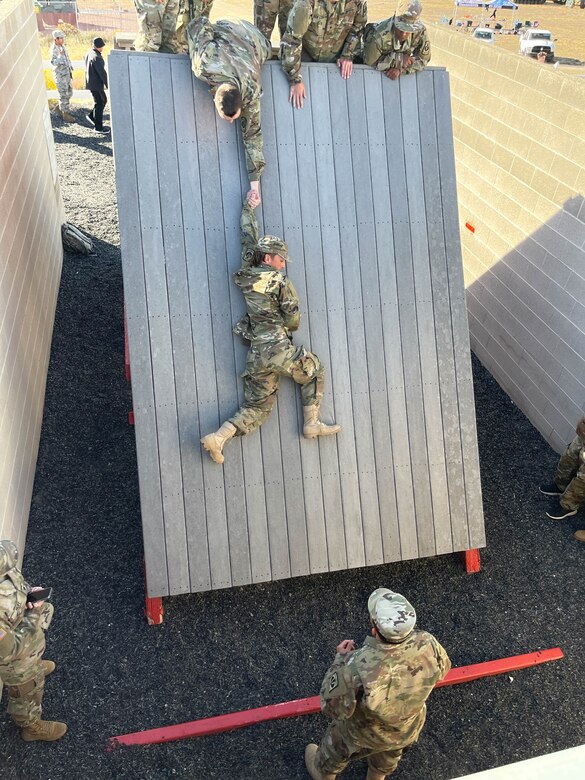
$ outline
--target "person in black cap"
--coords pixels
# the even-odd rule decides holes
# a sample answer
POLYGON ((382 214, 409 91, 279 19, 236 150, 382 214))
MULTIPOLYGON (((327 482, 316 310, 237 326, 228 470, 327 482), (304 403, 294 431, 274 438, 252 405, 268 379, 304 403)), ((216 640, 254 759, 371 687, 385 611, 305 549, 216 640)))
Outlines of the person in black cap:
POLYGON ((104 40, 100 37, 93 38, 92 48, 85 56, 85 67, 86 89, 90 90, 94 100, 94 107, 87 117, 94 126, 96 132, 103 133, 108 133, 111 129, 103 124, 103 112, 107 102, 107 98, 105 90, 108 86, 107 74, 105 68, 105 64, 101 52, 105 45, 104 40))

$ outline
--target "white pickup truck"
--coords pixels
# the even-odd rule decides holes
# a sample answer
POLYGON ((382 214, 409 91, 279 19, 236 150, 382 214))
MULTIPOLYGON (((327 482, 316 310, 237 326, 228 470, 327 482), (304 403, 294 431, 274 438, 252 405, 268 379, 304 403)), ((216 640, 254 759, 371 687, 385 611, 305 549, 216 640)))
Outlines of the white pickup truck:
POLYGON ((538 28, 529 28, 520 36, 520 54, 527 56, 530 55, 535 56, 542 52, 546 53, 546 61, 550 62, 554 60, 555 45, 552 32, 538 28))

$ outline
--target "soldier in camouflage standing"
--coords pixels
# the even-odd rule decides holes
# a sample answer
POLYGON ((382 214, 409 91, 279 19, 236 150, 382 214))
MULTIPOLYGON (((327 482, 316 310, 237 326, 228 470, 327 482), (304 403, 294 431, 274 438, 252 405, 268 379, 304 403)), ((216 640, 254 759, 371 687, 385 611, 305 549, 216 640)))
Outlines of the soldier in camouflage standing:
POLYGON ((58 111, 65 122, 74 122, 75 118, 70 114, 71 110, 70 101, 73 93, 72 86, 72 78, 73 68, 67 51, 64 44, 64 33, 60 30, 54 30, 52 34, 54 39, 50 53, 50 60, 54 73, 54 78, 57 89, 59 93, 59 104, 58 111))
POLYGON ((363 0, 295 0, 289 15, 285 34, 281 40, 280 55, 281 62, 290 84, 290 101, 295 108, 303 108, 306 92, 301 73, 301 59, 330 63, 337 62, 344 80, 352 75, 354 57, 359 53, 363 31, 367 21, 367 3, 363 0))
POLYGON ((27 603, 27 594, 40 588, 30 588, 17 565, 18 553, 16 546, 12 541, 0 541, 0 697, 3 683, 8 687, 8 712, 21 730, 21 736, 26 741, 53 741, 62 737, 68 729, 64 723, 41 720, 41 705, 46 677, 56 669, 54 662, 41 660, 45 647, 45 632, 49 626, 53 613, 52 605, 45 602, 27 603))
POLYGON ((305 750, 306 767, 313 780, 334 780, 346 767, 350 761, 366 759, 368 764, 367 780, 382 780, 395 770, 405 750, 418 740, 426 718, 426 701, 434 686, 450 671, 451 663, 443 647, 431 634, 415 629, 416 615, 414 608, 403 596, 385 588, 379 588, 371 594, 368 603, 372 636, 367 637, 363 646, 356 650, 354 640, 344 640, 338 645, 335 660, 325 676, 321 689, 321 710, 332 719, 319 747, 311 743, 305 750))
MULTIPOLYGON (((558 497, 559 501, 545 514, 552 519, 559 520, 576 515, 579 509, 585 505, 585 416, 579 422, 576 428, 576 435, 559 460, 553 483, 540 486, 540 492, 546 495, 558 497)), ((576 536, 581 541, 585 541, 585 533, 579 530, 576 536)))
POLYGON ((135 4, 140 31, 135 41, 135 49, 138 51, 178 53, 183 52, 183 47, 177 38, 177 29, 179 9, 179 0, 135 0, 135 4))
POLYGON ((364 36, 363 63, 385 73, 390 79, 395 80, 401 76, 421 71, 428 65, 431 55, 430 45, 424 24, 418 21, 422 8, 420 0, 403 0, 395 15, 388 19, 375 24, 368 24, 364 36))
POLYGON ((211 12, 211 2, 207 0, 195 0, 194 17, 187 27, 187 38, 194 75, 208 84, 211 88, 216 109, 220 117, 231 123, 240 118, 245 152, 246 166, 250 183, 248 198, 253 198, 256 205, 260 202, 259 183, 265 165, 261 127, 261 112, 260 101, 262 93, 261 76, 262 65, 271 55, 270 43, 255 26, 246 21, 221 20, 212 24, 206 14, 211 12))
POLYGON ((262 425, 269 415, 276 399, 280 377, 288 376, 301 386, 304 420, 303 435, 307 438, 336 434, 341 430, 340 425, 327 425, 318 418, 324 387, 324 368, 318 357, 303 346, 296 347, 292 342, 292 332, 298 329, 300 322, 299 299, 293 284, 284 274, 285 264, 288 259, 288 249, 286 243, 276 236, 266 235, 260 239, 254 211, 254 199, 244 201, 241 219, 242 266, 234 275, 234 281, 243 293, 246 302, 247 314, 235 325, 234 332, 251 343, 244 372, 244 403, 237 413, 221 426, 217 431, 202 438, 201 443, 214 461, 220 464, 224 462, 223 447, 232 437, 249 434, 262 425))
POLYGON ((281 40, 285 33, 288 17, 293 4, 293 0, 254 0, 254 24, 262 33, 266 38, 270 41, 276 20, 278 17, 278 26, 281 40))

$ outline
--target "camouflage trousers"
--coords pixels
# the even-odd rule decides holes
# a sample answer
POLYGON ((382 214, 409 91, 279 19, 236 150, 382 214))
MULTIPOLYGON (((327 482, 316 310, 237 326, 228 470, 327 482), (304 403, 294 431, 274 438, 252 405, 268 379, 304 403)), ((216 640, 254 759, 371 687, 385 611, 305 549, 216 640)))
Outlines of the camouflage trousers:
MULTIPOLYGON (((8 698, 7 711, 18 726, 22 728, 37 722, 41 717, 41 704, 44 692, 45 674, 41 664, 42 657, 45 649, 45 632, 51 621, 53 613, 53 606, 46 602, 40 607, 41 618, 34 634, 26 649, 26 655, 14 660, 7 664, 0 665, 0 680, 7 686, 8 698)), ((30 619, 27 613, 18 627, 23 627, 30 619)))
POLYGON ((408 747, 385 749, 381 744, 379 748, 363 747, 355 744, 354 740, 348 735, 343 721, 339 722, 333 721, 328 727, 319 747, 316 758, 316 766, 322 774, 340 774, 351 761, 366 759, 369 767, 376 771, 386 775, 394 772, 403 754, 408 747))
POLYGON ((272 410, 276 399, 280 378, 287 375, 301 386, 302 406, 320 405, 323 396, 324 382, 324 369, 318 357, 303 347, 297 347, 288 341, 249 348, 245 370, 242 376, 244 380, 244 404, 229 421, 237 428, 237 435, 245 435, 251 433, 264 423, 272 410))
POLYGON ((585 440, 581 436, 576 436, 561 457, 558 464, 554 480, 559 489, 564 491, 560 499, 561 506, 569 511, 585 506, 585 440))
POLYGON ((70 100, 73 94, 71 74, 68 68, 64 73, 59 70, 55 71, 55 82, 59 95, 59 106, 62 111, 67 112, 71 111, 70 100))
POLYGON ((181 53, 183 49, 177 37, 178 16, 179 8, 179 0, 164 0, 160 4, 153 0, 134 0, 139 24, 139 34, 135 42, 135 50, 140 51, 175 53, 181 53))
MULTIPOLYGON (((188 45, 186 31, 188 25, 191 20, 191 16, 189 4, 189 0, 179 0, 179 8, 176 29, 176 39, 180 47, 182 52, 188 53, 188 45)), ((212 8, 214 0, 197 0, 198 12, 195 16, 209 18, 212 8)))
POLYGON ((278 26, 280 38, 284 36, 286 29, 289 14, 294 0, 254 0, 254 24, 270 42, 276 20, 278 16, 278 26))

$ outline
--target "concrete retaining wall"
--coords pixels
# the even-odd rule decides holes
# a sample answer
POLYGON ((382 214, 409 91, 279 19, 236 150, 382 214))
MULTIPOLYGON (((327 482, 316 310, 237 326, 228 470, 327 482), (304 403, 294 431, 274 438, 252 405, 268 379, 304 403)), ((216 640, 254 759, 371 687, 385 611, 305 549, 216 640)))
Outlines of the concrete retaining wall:
POLYGON ((0 360, 0 538, 13 538, 23 550, 41 428, 46 379, 62 257, 60 230, 63 213, 35 19, 32 3, 27 0, 3 0, 0 5, 0 139, 0 360))
POLYGON ((434 65, 446 66, 450 71, 460 218, 471 342, 474 351, 514 401, 555 449, 561 450, 573 434, 576 420, 585 410, 585 106, 585 80, 479 42, 448 29, 430 26, 434 65))

